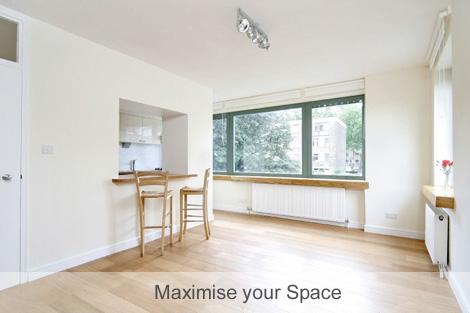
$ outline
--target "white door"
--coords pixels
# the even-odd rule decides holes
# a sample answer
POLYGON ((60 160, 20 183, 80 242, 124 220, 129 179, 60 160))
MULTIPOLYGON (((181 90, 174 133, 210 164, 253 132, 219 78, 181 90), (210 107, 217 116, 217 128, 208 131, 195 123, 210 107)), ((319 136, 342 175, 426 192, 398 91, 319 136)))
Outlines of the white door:
MULTIPOLYGON (((20 233, 21 181, 20 177, 21 161, 21 111, 22 89, 22 76, 21 69, 18 63, 14 61, 8 61, 0 58, 0 250, 0 290, 14 285, 19 283, 20 275, 20 233)), ((2 43, 1 36, 0 38, 0 46, 2 43)))

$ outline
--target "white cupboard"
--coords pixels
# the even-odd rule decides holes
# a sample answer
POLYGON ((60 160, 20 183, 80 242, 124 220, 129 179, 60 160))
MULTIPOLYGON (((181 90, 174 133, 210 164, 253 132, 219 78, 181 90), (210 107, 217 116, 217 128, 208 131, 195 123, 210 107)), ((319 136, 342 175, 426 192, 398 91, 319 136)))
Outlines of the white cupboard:
POLYGON ((162 128, 162 120, 157 118, 137 116, 135 115, 124 113, 120 113, 120 142, 132 143, 151 144, 161 144, 162 128))

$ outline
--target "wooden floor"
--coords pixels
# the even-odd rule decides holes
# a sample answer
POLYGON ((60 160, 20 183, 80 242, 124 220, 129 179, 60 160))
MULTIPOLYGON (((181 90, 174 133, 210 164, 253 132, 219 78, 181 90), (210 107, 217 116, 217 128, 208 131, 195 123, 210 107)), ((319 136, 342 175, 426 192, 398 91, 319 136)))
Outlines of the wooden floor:
POLYGON ((436 267, 432 265, 423 241, 365 233, 361 230, 349 229, 328 225, 318 224, 254 215, 246 215, 216 211, 216 221, 212 223, 213 235, 209 241, 204 240, 201 227, 191 229, 183 242, 167 248, 163 258, 160 253, 158 240, 146 245, 146 256, 140 259, 137 247, 72 269, 72 271, 102 271, 111 272, 134 271, 226 271, 233 272, 259 269, 276 271, 285 269, 285 262, 308 264, 313 267, 322 266, 343 268, 351 270, 383 272, 388 271, 402 272, 406 271, 419 272, 437 271, 436 267))
POLYGON ((0 312, 310 312, 314 310, 320 312, 460 312, 446 280, 441 280, 426 251, 423 241, 364 233, 360 230, 260 216, 215 212, 216 220, 211 223, 212 237, 207 242, 204 238, 202 226, 190 229, 182 242, 167 247, 162 257, 158 247, 159 240, 146 244, 146 257, 140 257, 138 248, 127 250, 33 282, 23 286, 0 292, 0 312), (334 303, 316 300, 301 304, 286 298, 274 301, 252 301, 246 304, 241 302, 170 300, 155 300, 154 288, 157 281, 189 287, 194 284, 206 287, 212 285, 242 288, 261 286, 268 287, 273 285, 284 287, 293 283, 298 285, 307 284, 310 288, 337 287, 342 289, 344 296, 342 300, 334 303))

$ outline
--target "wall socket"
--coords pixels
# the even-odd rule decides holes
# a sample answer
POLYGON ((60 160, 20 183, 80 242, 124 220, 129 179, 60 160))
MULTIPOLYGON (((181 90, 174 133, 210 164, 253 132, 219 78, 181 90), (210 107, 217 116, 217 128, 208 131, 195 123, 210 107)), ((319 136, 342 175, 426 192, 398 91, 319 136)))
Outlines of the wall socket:
POLYGON ((45 144, 41 146, 41 153, 45 155, 50 155, 54 154, 54 146, 52 145, 47 145, 45 144))
POLYGON ((397 220, 398 218, 398 214, 394 213, 385 213, 385 218, 388 219, 393 220, 397 220))

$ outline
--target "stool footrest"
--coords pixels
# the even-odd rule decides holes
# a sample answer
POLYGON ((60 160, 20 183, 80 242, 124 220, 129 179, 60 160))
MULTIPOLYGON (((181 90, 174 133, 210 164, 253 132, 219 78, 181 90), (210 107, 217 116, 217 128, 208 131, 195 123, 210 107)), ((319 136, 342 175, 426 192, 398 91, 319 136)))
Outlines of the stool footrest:
MULTIPOLYGON (((164 227, 161 226, 144 226, 144 229, 160 229, 164 227)), ((172 225, 169 225, 165 226, 165 228, 170 228, 171 226, 172 225)))
POLYGON ((200 207, 203 207, 203 205, 195 204, 187 204, 188 208, 190 206, 200 207))
POLYGON ((184 222, 204 222, 204 220, 184 220, 184 222))

